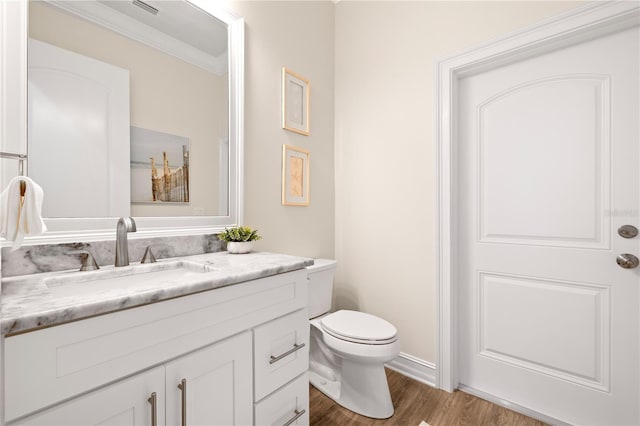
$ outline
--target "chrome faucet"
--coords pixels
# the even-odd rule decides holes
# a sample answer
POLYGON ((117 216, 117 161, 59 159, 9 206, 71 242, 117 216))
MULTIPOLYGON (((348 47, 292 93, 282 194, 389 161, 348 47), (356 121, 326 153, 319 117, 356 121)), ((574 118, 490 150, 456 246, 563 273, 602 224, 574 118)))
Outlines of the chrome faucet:
POLYGON ((128 245, 127 233, 132 232, 136 232, 136 223, 132 217, 121 217, 117 223, 117 235, 116 242, 115 265, 116 267, 127 266, 129 265, 128 245))

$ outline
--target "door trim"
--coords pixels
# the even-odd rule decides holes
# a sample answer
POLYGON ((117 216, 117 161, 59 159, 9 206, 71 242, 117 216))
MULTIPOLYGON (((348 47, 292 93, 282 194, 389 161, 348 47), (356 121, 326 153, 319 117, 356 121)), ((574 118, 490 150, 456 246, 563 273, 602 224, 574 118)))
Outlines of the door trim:
POLYGON ((456 150, 458 143, 456 131, 458 124, 457 86, 461 78, 552 50, 640 24, 640 5, 636 2, 616 1, 590 4, 524 29, 436 63, 436 129, 436 201, 437 205, 436 228, 436 266, 435 270, 437 308, 436 373, 436 387, 451 392, 458 388, 457 339, 457 293, 456 234, 457 212, 456 205, 458 176, 456 150))

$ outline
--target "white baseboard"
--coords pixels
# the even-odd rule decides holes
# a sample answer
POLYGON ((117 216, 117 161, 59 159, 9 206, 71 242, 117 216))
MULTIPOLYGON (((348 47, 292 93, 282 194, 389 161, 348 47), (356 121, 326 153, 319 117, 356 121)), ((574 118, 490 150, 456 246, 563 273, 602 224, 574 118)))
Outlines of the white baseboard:
POLYGON ((387 367, 415 380, 435 388, 436 376, 436 368, 435 364, 412 356, 404 353, 400 353, 399 356, 386 364, 387 367))

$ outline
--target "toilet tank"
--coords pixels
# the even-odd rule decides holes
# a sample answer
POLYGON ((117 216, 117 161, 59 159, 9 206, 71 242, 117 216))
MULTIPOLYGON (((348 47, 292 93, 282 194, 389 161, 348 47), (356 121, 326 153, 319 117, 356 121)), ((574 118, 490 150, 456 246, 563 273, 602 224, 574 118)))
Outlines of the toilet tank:
POLYGON ((331 307, 334 278, 337 261, 326 259, 314 259, 314 265, 306 267, 308 274, 308 298, 309 318, 313 318, 330 311, 331 307))

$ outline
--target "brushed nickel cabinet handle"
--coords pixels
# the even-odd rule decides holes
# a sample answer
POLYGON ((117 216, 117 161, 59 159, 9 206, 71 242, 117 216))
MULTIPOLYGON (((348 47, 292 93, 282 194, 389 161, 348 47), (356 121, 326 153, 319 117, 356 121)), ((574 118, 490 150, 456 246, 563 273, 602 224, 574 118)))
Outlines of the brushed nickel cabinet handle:
POLYGON ((294 347, 286 352, 278 356, 275 356, 271 355, 270 359, 269 364, 273 364, 284 358, 289 355, 299 350, 305 346, 305 342, 300 344, 294 344, 294 347))
POLYGON ((305 409, 299 410, 296 409, 294 412, 295 413, 294 417, 289 420, 285 423, 284 422, 283 426, 288 426, 292 424, 299 418, 303 415, 304 415, 306 411, 305 409))
POLYGON ((187 400, 187 383, 186 379, 182 379, 180 384, 178 384, 178 387, 181 391, 181 426, 186 426, 187 424, 187 414, 186 410, 187 400))
POLYGON ((151 405, 151 426, 157 426, 157 396, 156 392, 152 392, 150 398, 148 398, 148 401, 151 405))

